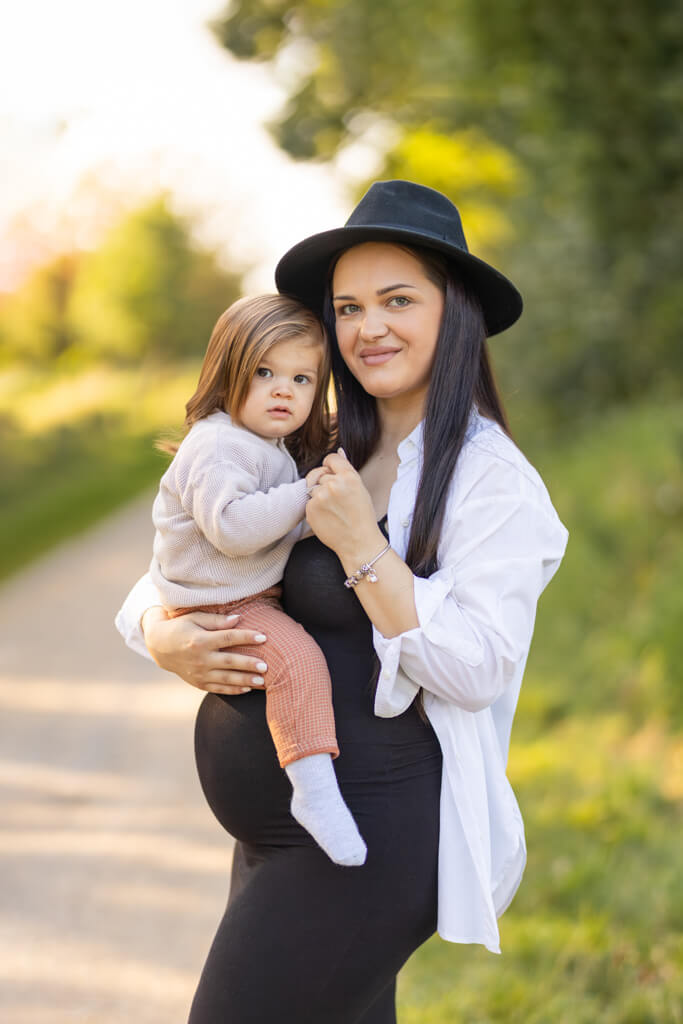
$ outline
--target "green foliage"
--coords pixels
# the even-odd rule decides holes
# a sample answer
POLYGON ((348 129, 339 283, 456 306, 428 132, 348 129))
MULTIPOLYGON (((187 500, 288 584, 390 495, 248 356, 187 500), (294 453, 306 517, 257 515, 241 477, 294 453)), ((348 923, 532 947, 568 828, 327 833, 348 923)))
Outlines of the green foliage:
POLYGON ((447 192, 464 209, 464 222, 476 250, 501 265, 519 285, 526 300, 525 320, 506 337, 500 372, 507 390, 524 392, 545 405, 561 421, 651 392, 680 395, 683 354, 678 335, 683 311, 683 292, 677 284, 682 222, 680 89, 683 23, 676 0, 548 2, 544 0, 407 0, 304 0, 290 7, 276 0, 240 0, 215 27, 220 40, 238 56, 268 60, 305 43, 306 60, 273 131, 280 144, 297 158, 329 158, 360 133, 372 139, 373 118, 389 119, 400 129, 400 140, 387 157, 383 174, 417 180, 447 192), (517 170, 502 190, 494 174, 483 174, 475 154, 489 145, 517 170))
POLYGON ((680 628, 683 596, 683 439, 681 405, 644 404, 585 425, 560 443, 527 427, 521 444, 542 471, 571 537, 565 561, 540 603, 536 633, 521 695, 510 756, 509 773, 525 818, 529 860, 521 890, 501 921, 502 958, 493 957, 479 948, 453 946, 434 937, 411 958, 399 978, 399 1021, 406 1024, 679 1024, 683 1019, 683 890, 680 885, 680 838, 683 821, 683 740, 680 696, 683 684, 683 651, 680 628))
POLYGON ((119 372, 110 368, 71 374, 9 371, 0 376, 0 579, 7 577, 58 542, 72 536, 158 480, 167 461, 153 447, 154 440, 165 431, 182 426, 184 404, 196 385, 198 365, 119 372))
POLYGON ((652 727, 631 735, 628 724, 618 715, 584 717, 543 729, 536 740, 512 744, 511 774, 525 817, 529 859, 521 889, 501 921, 502 957, 497 959, 479 948, 454 947, 434 937, 415 954, 399 977, 400 1024, 574 1024, 578 1021, 587 1024, 680 1024, 683 1001, 683 903, 678 875, 683 743, 652 727))
POLYGON ((218 316, 237 296, 237 278, 219 270, 209 255, 196 252, 191 243, 187 226, 172 213, 163 198, 134 213, 115 228, 97 251, 84 261, 69 299, 68 319, 79 347, 97 356, 131 362, 145 356, 172 360, 202 353, 205 349, 211 329, 218 316))
POLYGON ((37 269, 20 289, 0 301, 0 340, 3 365, 16 361, 42 366, 57 364, 76 365, 89 361, 113 360, 119 363, 137 363, 140 359, 177 360, 204 353, 212 327, 220 314, 239 294, 239 277, 220 268, 213 254, 197 248, 192 242, 189 226, 170 210, 163 197, 128 215, 116 225, 95 252, 62 257, 47 267, 37 269))
POLYGON ((658 715, 679 727, 683 726, 683 646, 681 626, 683 606, 683 410, 680 402, 619 409, 583 426, 576 436, 547 444, 537 435, 522 438, 523 446, 541 470, 571 537, 560 575, 542 598, 534 643, 523 690, 524 698, 538 713, 540 726, 575 712, 618 708, 628 715, 634 727, 658 715))
POLYGON ((58 357, 70 346, 72 339, 65 315, 66 305, 78 263, 74 257, 62 256, 46 267, 38 269, 21 289, 5 298, 0 305, 0 359, 4 365, 16 359, 42 364, 58 357))

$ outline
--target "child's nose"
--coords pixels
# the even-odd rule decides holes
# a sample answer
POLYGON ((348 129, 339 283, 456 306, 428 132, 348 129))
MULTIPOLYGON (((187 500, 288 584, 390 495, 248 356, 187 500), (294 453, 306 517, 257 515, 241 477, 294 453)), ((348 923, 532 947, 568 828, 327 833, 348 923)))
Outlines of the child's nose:
POLYGON ((273 385, 273 393, 279 395, 291 395, 292 393, 291 385, 289 381, 284 379, 275 379, 273 385))

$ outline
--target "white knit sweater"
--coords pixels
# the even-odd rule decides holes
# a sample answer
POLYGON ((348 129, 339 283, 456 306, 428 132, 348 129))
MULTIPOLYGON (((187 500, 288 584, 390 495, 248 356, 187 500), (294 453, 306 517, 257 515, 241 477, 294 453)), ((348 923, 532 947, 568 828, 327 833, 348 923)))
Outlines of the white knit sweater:
POLYGON ((218 411, 193 425, 162 479, 153 507, 153 519, 156 531, 150 572, 166 607, 175 608, 224 603, 252 595, 280 582, 291 549, 302 533, 302 522, 308 497, 305 480, 299 478, 294 461, 281 440, 262 438, 232 422, 228 414, 218 411))

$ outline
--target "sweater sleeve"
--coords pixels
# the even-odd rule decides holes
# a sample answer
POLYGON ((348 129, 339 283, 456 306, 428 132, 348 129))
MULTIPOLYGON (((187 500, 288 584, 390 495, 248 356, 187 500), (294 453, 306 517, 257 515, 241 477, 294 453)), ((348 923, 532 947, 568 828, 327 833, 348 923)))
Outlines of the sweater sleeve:
POLYGON ((278 541, 296 527, 303 518, 308 497, 305 479, 278 485, 266 491, 260 490, 258 472, 236 462, 224 461, 204 468, 198 473, 190 476, 180 495, 183 507, 214 547, 228 556, 250 555, 278 541))

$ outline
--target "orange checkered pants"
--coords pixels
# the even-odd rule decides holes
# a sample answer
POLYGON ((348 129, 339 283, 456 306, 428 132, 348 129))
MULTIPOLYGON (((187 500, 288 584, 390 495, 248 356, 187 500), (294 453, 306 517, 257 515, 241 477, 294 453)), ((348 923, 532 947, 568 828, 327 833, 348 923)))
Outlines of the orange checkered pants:
POLYGON ((205 611, 227 615, 239 612, 240 618, 237 628, 264 632, 268 641, 257 645, 244 645, 228 648, 232 652, 261 658, 269 665, 264 677, 266 700, 266 718, 281 767, 312 754, 329 753, 334 757, 338 757, 330 678, 324 655, 312 637, 296 622, 284 613, 280 605, 281 587, 275 586, 253 596, 224 604, 177 609, 168 613, 173 617, 195 611, 205 611))

